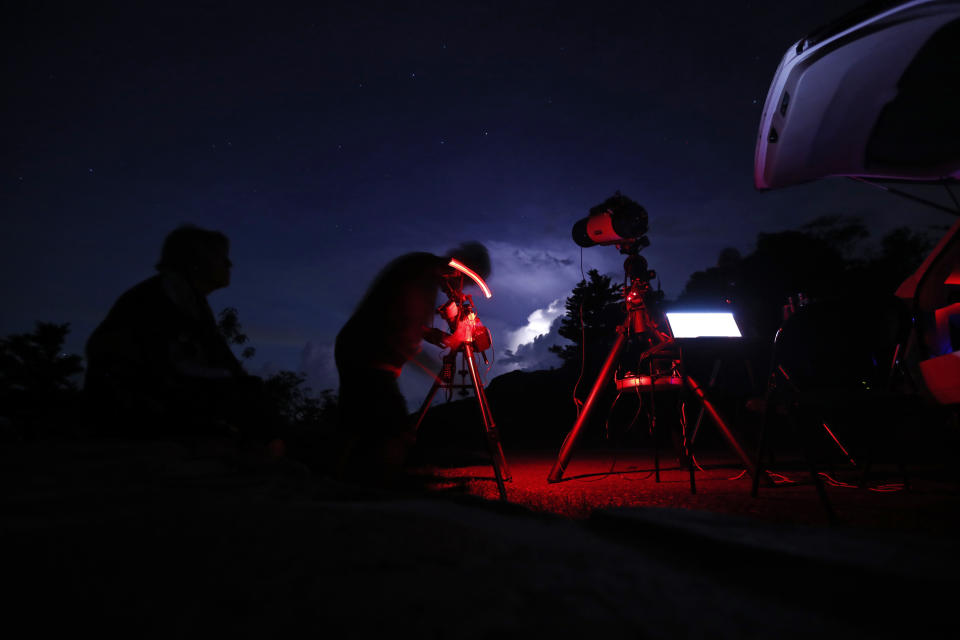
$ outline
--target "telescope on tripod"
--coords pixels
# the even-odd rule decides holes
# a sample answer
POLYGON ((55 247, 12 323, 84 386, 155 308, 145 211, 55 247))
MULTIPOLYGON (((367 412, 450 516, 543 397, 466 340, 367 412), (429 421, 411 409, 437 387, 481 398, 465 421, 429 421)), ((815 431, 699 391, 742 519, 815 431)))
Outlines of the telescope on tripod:
MULTIPOLYGON (((651 304, 662 297, 661 292, 651 290, 650 281, 657 276, 639 252, 650 244, 647 237, 648 219, 646 209, 617 191, 613 197, 590 209, 589 216, 576 222, 572 231, 573 240, 580 246, 613 245, 626 257, 624 264, 625 277, 624 294, 625 318, 616 330, 617 336, 584 403, 572 428, 563 443, 557 459, 548 476, 548 482, 553 483, 561 481, 577 441, 611 376, 618 391, 630 390, 649 393, 651 430, 656 442, 654 400, 655 393, 672 390, 680 392, 687 388, 701 403, 701 417, 705 409, 752 475, 754 466, 741 446, 695 380, 684 372, 682 353, 667 321, 658 318, 650 311, 651 304), (627 360, 621 357, 628 351, 634 354, 638 349, 640 354, 627 360)), ((690 451, 692 440, 687 431, 683 410, 679 411, 682 430, 681 458, 689 464, 691 491, 695 493, 694 460, 690 451)), ((656 481, 659 481, 659 456, 655 448, 656 481)))
POLYGON ((491 333, 480 321, 475 311, 472 295, 463 293, 464 277, 468 277, 479 286, 488 299, 492 294, 487 285, 479 275, 455 259, 451 259, 449 265, 452 269, 443 277, 442 288, 448 300, 435 310, 447 323, 449 334, 438 329, 425 337, 428 341, 437 346, 451 349, 443 356, 441 368, 420 409, 414 431, 418 430, 438 390, 442 387, 450 392, 455 388, 472 389, 478 402, 493 470, 501 499, 506 500, 505 481, 510 481, 511 477, 503 452, 499 437, 479 374, 476 359, 478 354, 489 364, 485 353, 492 345, 491 333), (470 384, 454 382, 457 371, 470 378, 470 384), (457 360, 461 360, 464 368, 458 369, 457 360))

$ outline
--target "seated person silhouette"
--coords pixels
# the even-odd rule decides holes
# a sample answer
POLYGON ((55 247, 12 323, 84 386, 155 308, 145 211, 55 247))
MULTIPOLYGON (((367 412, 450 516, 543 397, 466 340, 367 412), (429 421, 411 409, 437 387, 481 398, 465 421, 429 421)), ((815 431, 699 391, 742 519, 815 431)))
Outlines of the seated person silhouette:
POLYGON ((336 339, 335 358, 340 380, 339 393, 340 423, 344 442, 333 472, 340 477, 375 484, 387 484, 398 479, 415 440, 414 425, 397 381, 403 366, 420 353, 424 337, 434 344, 443 344, 442 331, 432 328, 436 310, 437 298, 444 275, 453 271, 448 265, 450 258, 456 258, 486 279, 490 271, 490 259, 486 248, 478 242, 467 242, 441 256, 423 252, 408 253, 390 262, 377 276, 336 339))
MULTIPOLYGON (((156 274, 123 293, 86 343, 87 371, 83 389, 101 433, 126 437, 222 437, 241 445, 263 446, 275 438, 276 424, 262 390, 262 379, 247 374, 220 332, 206 296, 230 284, 229 240, 224 234, 186 224, 170 232, 164 242, 156 274)), ((272 450, 279 454, 280 442, 272 442, 272 450)))

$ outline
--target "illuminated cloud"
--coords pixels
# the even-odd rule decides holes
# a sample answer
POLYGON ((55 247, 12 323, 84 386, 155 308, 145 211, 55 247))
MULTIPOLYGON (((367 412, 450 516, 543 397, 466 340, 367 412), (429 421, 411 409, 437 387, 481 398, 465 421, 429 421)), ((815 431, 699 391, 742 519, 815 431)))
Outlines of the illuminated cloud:
POLYGON ((552 346, 569 342, 558 334, 559 323, 565 313, 565 301, 587 270, 596 268, 602 273, 615 273, 622 268, 623 257, 615 251, 589 251, 584 253, 565 236, 561 237, 541 237, 539 244, 522 246, 508 242, 498 241, 484 242, 490 252, 493 269, 489 281, 495 294, 482 314, 488 326, 495 330, 496 361, 491 372, 492 376, 518 369, 537 370, 560 366, 562 360, 548 349, 552 346))
POLYGON ((568 343, 565 339, 560 336, 558 331, 562 318, 562 314, 552 321, 548 331, 535 337, 531 341, 519 344, 515 349, 506 350, 504 354, 498 357, 495 375, 519 369, 528 370, 544 370, 559 367, 562 363, 561 358, 549 350, 554 345, 568 343))
POLYGON ((572 288, 580 279, 579 263, 574 249, 565 247, 558 250, 550 247, 524 247, 504 242, 488 242, 487 246, 490 252, 493 269, 489 280, 495 296, 512 300, 511 306, 523 299, 528 305, 526 313, 533 309, 545 307, 552 301, 568 295, 572 288))
POLYGON ((508 332, 506 339, 506 348, 514 352, 522 345, 530 344, 537 338, 550 332, 551 326, 555 319, 563 315, 565 310, 562 298, 556 298, 545 308, 535 309, 527 318, 527 323, 518 329, 508 332))

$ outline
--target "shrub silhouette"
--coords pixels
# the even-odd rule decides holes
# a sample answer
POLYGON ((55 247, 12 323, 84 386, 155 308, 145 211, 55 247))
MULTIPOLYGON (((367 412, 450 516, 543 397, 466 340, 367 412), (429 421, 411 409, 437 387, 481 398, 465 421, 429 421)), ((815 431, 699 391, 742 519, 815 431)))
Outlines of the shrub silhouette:
MULTIPOLYGON (((264 391, 273 410, 287 428, 299 430, 332 428, 335 421, 338 401, 337 395, 330 389, 322 390, 319 397, 315 396, 313 390, 306 385, 306 374, 289 370, 280 370, 264 378, 264 391)), ((237 308, 228 307, 222 310, 218 316, 218 330, 228 344, 244 348, 239 356, 248 361, 255 353, 256 349, 249 345, 249 338, 243 331, 237 308)))
POLYGON ((59 324, 38 321, 32 333, 14 334, 0 340, 0 419, 7 421, 8 437, 27 440, 70 431, 77 428, 77 421, 71 417, 79 407, 79 389, 76 379, 83 371, 81 356, 64 353, 63 346, 70 329, 69 323, 59 324))
MULTIPOLYGON (((854 298, 870 303, 891 297, 897 286, 917 268, 932 247, 929 236, 903 228, 894 229, 882 238, 878 250, 860 250, 860 246, 870 235, 860 219, 825 215, 795 230, 758 234, 754 250, 743 258, 721 259, 716 266, 692 274, 676 302, 685 305, 698 305, 713 309, 729 303, 747 336, 771 341, 783 318, 783 306, 802 292, 810 300, 829 301, 854 298)), ((729 250, 723 250, 721 257, 730 256, 729 250)))

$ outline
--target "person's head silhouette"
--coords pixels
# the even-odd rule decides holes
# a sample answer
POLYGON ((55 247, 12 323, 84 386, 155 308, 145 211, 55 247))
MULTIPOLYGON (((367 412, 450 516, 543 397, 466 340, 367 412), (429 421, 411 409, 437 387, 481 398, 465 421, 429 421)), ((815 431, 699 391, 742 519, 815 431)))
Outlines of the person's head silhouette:
POLYGON ((167 235, 162 248, 160 261, 156 265, 156 269, 161 272, 174 272, 185 278, 204 296, 218 289, 226 287, 230 284, 230 271, 232 264, 229 258, 229 241, 226 235, 218 231, 204 229, 191 225, 182 225, 167 235))
POLYGON ((485 280, 489 277, 491 270, 491 262, 488 250, 483 244, 475 241, 467 241, 447 251, 447 257, 455 259, 462 263, 478 274, 481 278, 485 280))

